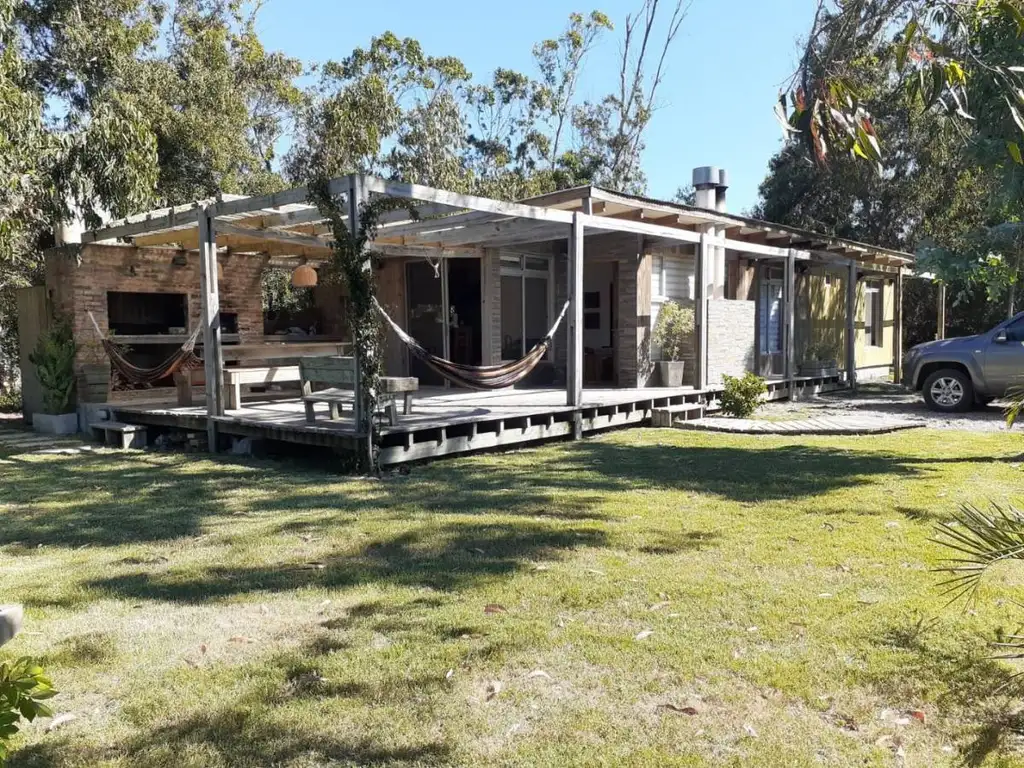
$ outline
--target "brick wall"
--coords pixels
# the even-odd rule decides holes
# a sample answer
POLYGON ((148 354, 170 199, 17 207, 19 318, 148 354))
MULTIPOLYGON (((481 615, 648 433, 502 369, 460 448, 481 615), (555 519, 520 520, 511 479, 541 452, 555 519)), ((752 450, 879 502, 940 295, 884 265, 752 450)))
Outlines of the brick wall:
POLYGON ((501 362, 502 343, 501 326, 501 300, 500 251, 496 249, 486 249, 481 260, 482 323, 482 332, 483 345, 482 356, 484 365, 493 365, 501 362))
MULTIPOLYGON (((198 253, 162 248, 139 248, 123 245, 66 246, 49 250, 44 256, 47 289, 56 309, 70 315, 79 347, 77 366, 79 373, 84 365, 105 363, 107 359, 99 343, 88 313, 92 312, 102 333, 108 334, 107 292, 171 293, 186 294, 189 331, 201 324, 200 266, 198 253), (184 259, 183 265, 174 263, 184 259)), ((255 341, 263 336, 261 277, 267 258, 252 255, 222 254, 219 258, 220 272, 219 287, 221 311, 237 313, 240 341, 255 341)))
POLYGON ((708 384, 721 384, 723 374, 738 376, 754 368, 755 362, 756 329, 755 324, 755 302, 734 300, 708 300, 708 384))

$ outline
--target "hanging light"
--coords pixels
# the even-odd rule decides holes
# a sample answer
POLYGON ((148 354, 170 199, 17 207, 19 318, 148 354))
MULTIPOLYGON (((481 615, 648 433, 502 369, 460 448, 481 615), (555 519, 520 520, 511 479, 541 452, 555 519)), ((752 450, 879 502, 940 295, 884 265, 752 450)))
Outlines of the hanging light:
POLYGON ((291 283, 294 288, 311 288, 316 286, 318 282, 318 276, 316 270, 307 265, 301 265, 294 270, 291 277, 291 283))

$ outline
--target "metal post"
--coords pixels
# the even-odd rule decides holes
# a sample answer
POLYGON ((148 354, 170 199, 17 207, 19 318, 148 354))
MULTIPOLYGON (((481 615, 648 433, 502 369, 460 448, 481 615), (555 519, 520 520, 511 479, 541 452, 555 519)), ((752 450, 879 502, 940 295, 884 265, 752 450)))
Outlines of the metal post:
POLYGON ((214 417, 224 416, 223 385, 223 355, 218 280, 216 235, 214 218, 210 214, 209 206, 204 204, 198 208, 199 244, 204 371, 205 375, 208 449, 212 452, 217 452, 217 432, 214 417))
POLYGON ((846 359, 847 379, 852 390, 856 393, 857 385, 856 360, 856 327, 855 322, 856 316, 858 272, 856 260, 851 260, 849 264, 849 270, 847 282, 846 317, 846 359))

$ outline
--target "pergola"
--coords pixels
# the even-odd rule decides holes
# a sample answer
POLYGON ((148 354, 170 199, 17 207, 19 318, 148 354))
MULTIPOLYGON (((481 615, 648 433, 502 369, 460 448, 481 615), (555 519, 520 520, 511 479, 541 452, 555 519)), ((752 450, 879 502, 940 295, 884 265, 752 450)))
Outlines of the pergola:
MULTIPOLYGON (((330 180, 328 192, 342 204, 352 231, 358 226, 360 205, 379 197, 407 200, 407 206, 383 214, 371 249, 385 256, 478 257, 483 249, 556 241, 566 241, 569 260, 569 348, 566 405, 581 406, 583 385, 583 264, 586 236, 610 232, 634 234, 646 246, 692 246, 696 254, 696 388, 707 386, 707 299, 714 295, 708 269, 714 249, 733 250, 750 259, 775 259, 785 264, 783 330, 785 378, 792 382, 796 374, 794 342, 795 266, 812 258, 849 269, 846 364, 851 380, 855 371, 854 314, 857 274, 887 274, 895 277, 900 297, 904 272, 913 259, 907 254, 709 210, 614 193, 595 187, 581 187, 514 203, 355 174, 330 180)), ((206 381, 206 410, 210 416, 223 416, 225 400, 220 372, 223 367, 218 287, 217 249, 270 255, 275 265, 325 262, 332 254, 327 218, 310 200, 308 188, 301 187, 259 197, 227 196, 135 215, 83 234, 82 243, 126 240, 137 246, 171 246, 199 251, 201 266, 202 327, 206 381)), ((902 323, 902 311, 897 300, 897 324, 902 323)), ((902 355, 897 341, 896 365, 902 355)))

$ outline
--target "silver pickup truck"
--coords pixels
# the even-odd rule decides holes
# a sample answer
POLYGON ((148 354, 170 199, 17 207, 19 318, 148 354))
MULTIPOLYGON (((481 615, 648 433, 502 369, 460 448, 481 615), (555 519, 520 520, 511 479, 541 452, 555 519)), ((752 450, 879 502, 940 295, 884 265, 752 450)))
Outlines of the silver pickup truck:
POLYGON ((984 404, 1004 396, 1016 387, 1024 386, 1024 312, 983 334, 928 342, 915 346, 906 355, 903 370, 903 384, 916 391, 921 391, 928 407, 937 411, 950 412, 971 410, 976 404, 984 404))

